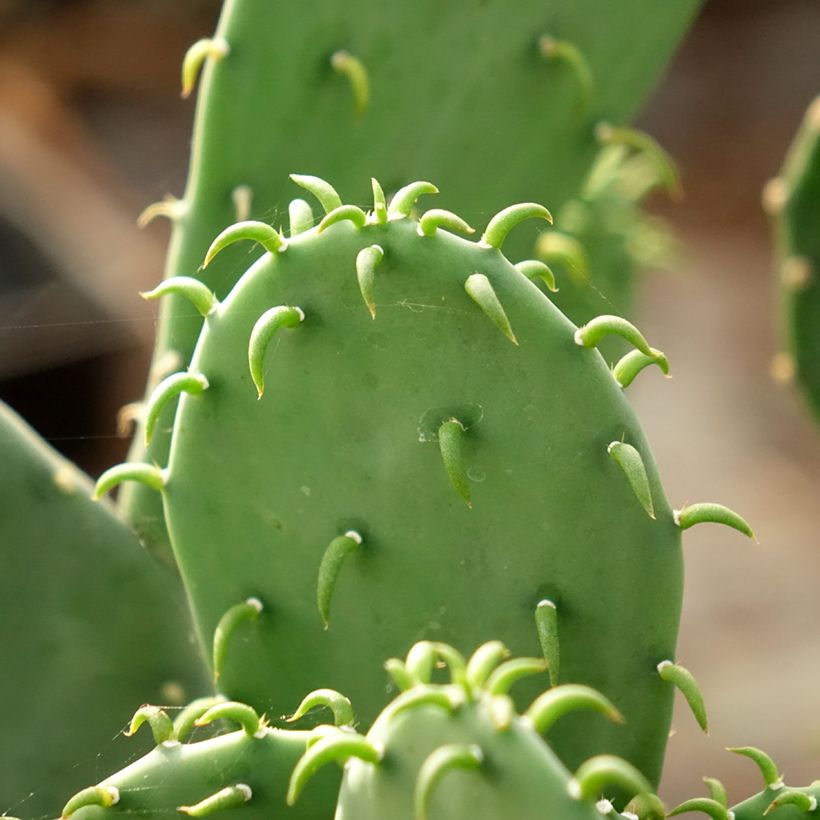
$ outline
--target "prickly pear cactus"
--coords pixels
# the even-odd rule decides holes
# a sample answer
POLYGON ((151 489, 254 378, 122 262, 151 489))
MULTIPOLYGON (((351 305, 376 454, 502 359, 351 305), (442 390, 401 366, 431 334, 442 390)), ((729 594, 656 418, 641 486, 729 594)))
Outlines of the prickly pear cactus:
POLYGON ((65 794, 94 776, 99 767, 114 768, 123 764, 134 749, 118 739, 124 718, 145 696, 167 702, 185 692, 207 691, 208 685, 190 635, 192 630, 179 587, 164 569, 153 564, 132 533, 105 506, 91 502, 92 482, 53 450, 4 405, 0 404, 0 563, 2 570, 3 625, 0 631, 0 696, 22 718, 5 720, 0 748, 0 808, 31 817, 54 816, 65 794))
POLYGON ((310 733, 272 728, 247 705, 208 698, 194 702, 180 712, 173 722, 165 711, 153 706, 142 706, 134 716, 129 731, 134 734, 144 723, 153 733, 155 749, 120 772, 78 792, 65 803, 60 817, 75 820, 108 820, 117 816, 137 816, 150 820, 182 815, 197 818, 217 813, 221 819, 264 820, 286 816, 291 820, 315 820, 330 817, 339 779, 339 774, 328 771, 304 804, 286 812, 285 800, 289 775, 306 748, 310 733), (241 729, 198 740, 193 735, 197 727, 225 721, 241 724, 241 729))
POLYGON ((790 150, 780 175, 769 183, 764 193, 764 203, 773 218, 777 247, 777 273, 781 299, 781 321, 785 351, 774 360, 774 376, 794 382, 816 418, 820 419, 820 97, 808 109, 802 126, 790 150))
MULTIPOLYGON (((253 216, 278 224, 287 217, 279 208, 286 200, 285 174, 292 168, 309 168, 333 178, 353 202, 364 202, 368 175, 376 173, 389 193, 409 178, 435 178, 448 187, 451 204, 469 219, 482 218, 506 198, 544 199, 557 205, 575 194, 598 149, 594 126, 603 120, 618 124, 631 118, 699 8, 700 0, 658 4, 652 0, 622 0, 617 5, 591 0, 541 0, 528 4, 423 1, 411 3, 315 2, 301 14, 283 14, 267 0, 227 0, 216 34, 193 45, 183 67, 184 94, 192 93, 199 69, 203 69, 189 181, 183 200, 166 200, 145 213, 171 217, 174 228, 166 275, 198 275, 222 299, 253 257, 247 248, 227 252, 204 271, 197 271, 211 238, 232 222, 253 216)), ((168 373, 188 365, 200 325, 200 316, 181 300, 172 299, 162 312, 149 391, 168 373)), ((146 541, 160 549, 166 541, 160 507, 153 497, 137 488, 124 491, 122 508, 146 541)), ((131 458, 166 463, 171 410, 164 415, 146 459, 140 431, 131 458)))
POLYGON ((761 820, 773 814, 779 820, 806 820, 818 816, 818 797, 820 793, 820 779, 807 787, 790 787, 786 785, 774 761, 763 751, 755 747, 734 747, 727 750, 749 758, 760 768, 765 787, 762 792, 730 808, 726 790, 719 780, 712 778, 703 778, 709 789, 709 796, 690 799, 670 811, 669 816, 699 811, 717 820, 761 820))
POLYGON ((517 654, 537 651, 536 623, 553 679, 591 684, 619 703, 631 729, 625 733, 578 715, 560 724, 553 745, 570 766, 599 752, 619 753, 657 780, 669 725, 673 685, 687 678, 673 661, 681 594, 680 529, 705 520, 720 520, 751 534, 744 521, 720 506, 697 504, 674 513, 665 498, 647 443, 621 389, 649 364, 665 366, 665 358, 626 320, 604 315, 576 329, 527 277, 544 274, 538 262, 509 263, 500 250, 510 230, 524 219, 549 220, 546 208, 530 203, 508 207, 491 220, 478 242, 465 238, 473 229, 455 213, 433 207, 416 220, 408 217, 416 200, 437 190, 425 181, 400 188, 388 206, 375 180, 372 212, 342 204, 335 190, 316 177, 294 177, 327 211, 315 228, 299 204, 289 237, 260 222, 240 222, 215 238, 205 264, 240 239, 258 242, 267 250, 221 303, 203 284, 185 277, 165 281, 154 294, 183 293, 207 319, 190 370, 171 376, 156 389, 146 413, 149 436, 167 403, 181 394, 169 465, 124 464, 105 473, 97 486, 101 494, 124 480, 136 480, 162 493, 176 556, 222 691, 263 711, 295 702, 300 693, 325 684, 354 695, 365 721, 376 715, 382 695, 376 659, 423 638, 474 643, 496 634, 517 654), (637 348, 610 370, 594 347, 608 334, 621 335, 637 348))
MULTIPOLYGON (((505 816, 522 820, 594 820, 602 815, 620 817, 604 797, 613 787, 629 795, 652 793, 650 784, 633 766, 613 756, 599 756, 586 761, 573 777, 540 736, 571 711, 587 710, 603 714, 596 719, 623 720, 609 700, 588 687, 569 684, 551 688, 538 697, 523 716, 519 716, 507 692, 518 679, 540 674, 542 683, 546 683, 544 660, 533 658, 504 659, 507 654, 504 645, 494 641, 479 648, 468 663, 451 647, 439 644, 417 644, 410 652, 406 663, 393 662, 394 674, 400 665, 399 681, 405 690, 383 711, 365 736, 343 728, 321 727, 291 776, 288 801, 295 806, 310 789, 309 779, 327 763, 346 761, 335 820, 496 820, 505 816), (451 679, 447 684, 431 683, 434 658, 439 655, 449 664, 451 679)), ((664 816, 663 804, 654 796, 656 815, 664 816)))

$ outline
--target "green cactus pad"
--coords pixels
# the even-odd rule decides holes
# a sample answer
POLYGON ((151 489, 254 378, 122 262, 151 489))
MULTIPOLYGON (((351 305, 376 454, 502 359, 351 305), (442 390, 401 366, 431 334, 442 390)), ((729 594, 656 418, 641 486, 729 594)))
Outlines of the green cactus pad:
MULTIPOLYGON (((632 766, 609 756, 586 762, 574 778, 535 729, 536 721, 549 719, 548 710, 560 715, 574 708, 590 707, 578 700, 576 685, 548 690, 554 696, 548 706, 539 706, 538 700, 524 718, 517 715, 505 687, 498 683, 514 665, 527 666, 525 661, 505 661, 496 655, 491 676, 496 692, 476 680, 446 683, 417 680, 411 689, 401 694, 382 712, 366 736, 322 726, 315 739, 293 772, 288 798, 296 807, 311 790, 310 780, 324 763, 347 760, 336 816, 340 820, 445 820, 495 820, 499 818, 585 820, 600 818, 604 807, 596 805, 617 783, 630 795, 649 792, 649 784, 632 766)), ((591 690, 587 697, 613 715, 614 711, 603 697, 591 690)), ((541 663, 541 685, 546 681, 541 663)))
POLYGON ((66 793, 85 785, 100 767, 121 767, 143 740, 128 742, 118 737, 127 715, 146 697, 166 702, 181 690, 193 695, 208 688, 190 638, 191 628, 178 582, 165 569, 154 564, 134 536, 105 506, 91 502, 92 482, 47 445, 5 405, 0 405, 0 560, 2 567, 2 628, 0 632, 0 698, 15 714, 4 722, 0 754, 0 808, 28 817, 55 816, 66 793))
POLYGON ((781 300, 784 352, 775 360, 774 375, 785 380, 793 380, 816 418, 820 421, 820 97, 810 106, 802 126, 790 150, 780 175, 767 186, 763 201, 773 217, 777 247, 777 274, 781 300))
POLYGON ((288 810, 285 801, 288 779, 294 766, 305 750, 310 734, 304 731, 287 731, 271 728, 256 719, 260 728, 254 733, 241 730, 193 742, 180 742, 173 737, 121 771, 102 780, 97 786, 86 788, 66 802, 62 815, 77 820, 109 820, 118 816, 160 820, 174 816, 205 817, 216 814, 221 820, 259 820, 286 817, 290 820, 320 820, 331 816, 340 776, 332 771, 323 772, 315 791, 306 796, 305 803, 288 810))
POLYGON ((496 634, 520 655, 537 653, 536 606, 546 598, 556 605, 562 679, 588 683, 619 702, 630 725, 626 733, 575 715, 556 729, 555 748, 572 766, 594 753, 617 752, 657 779, 668 730, 673 690, 655 672, 659 661, 673 658, 681 596, 679 533, 641 429, 608 367, 593 345, 610 330, 647 343, 632 325, 607 317, 579 332, 499 250, 438 229, 428 237, 394 209, 386 224, 371 216, 363 228, 350 220, 290 237, 285 250, 263 256, 208 317, 190 371, 205 376, 210 387, 199 395, 183 394, 163 491, 171 536, 204 644, 208 647, 225 613, 252 596, 264 605, 259 617, 234 629, 218 682, 223 692, 260 708, 295 708, 301 693, 325 684, 352 695, 365 721, 374 717, 383 693, 376 660, 422 637, 475 643, 496 634), (643 494, 652 496, 653 520, 622 469, 606 452, 613 441, 624 441, 643 457, 643 494), (360 290, 356 259, 375 243, 384 251, 372 277, 375 320, 360 290), (305 319, 262 333, 285 310, 305 319), (262 367, 265 391, 260 400, 252 375, 262 367))
MULTIPOLYGON (((370 172, 375 172, 390 194, 404 179, 433 178, 448 187, 448 203, 472 224, 510 200, 545 200, 557 206, 576 194, 598 148, 594 126, 603 119, 618 125, 632 118, 700 6, 702 0, 621 0, 617 5, 593 0, 542 0, 532 3, 421 0, 411 3, 313 2, 298 13, 284 14, 268 0, 227 0, 215 37, 194 44, 185 62, 183 77, 186 96, 202 70, 188 186, 183 199, 147 212, 170 217, 174 226, 166 275, 198 275, 223 298, 252 257, 245 246, 227 253, 204 271, 198 271, 210 239, 233 221, 255 218, 278 224, 285 216, 289 195, 284 176, 291 169, 313 169, 334 179, 351 202, 365 202, 370 172)), ((183 368, 189 361, 202 320, 182 299, 174 299, 162 310, 149 392, 168 371, 169 360, 183 368)), ((144 538, 161 549, 166 542, 159 505, 151 493, 136 485, 123 491, 122 508, 144 538)), ((173 407, 167 408, 146 460, 166 463, 173 407)), ((144 436, 138 430, 132 459, 145 459, 144 436)), ((531 231, 519 237, 518 248, 530 246, 531 231)))

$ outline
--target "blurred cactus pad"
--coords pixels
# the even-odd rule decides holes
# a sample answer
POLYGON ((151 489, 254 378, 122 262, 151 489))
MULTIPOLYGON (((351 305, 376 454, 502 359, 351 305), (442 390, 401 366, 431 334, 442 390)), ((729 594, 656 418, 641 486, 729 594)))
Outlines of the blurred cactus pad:
POLYGON ((780 174, 767 185, 764 194, 764 204, 772 216, 776 245, 776 274, 780 293, 783 352, 774 361, 774 377, 794 383, 816 419, 820 422, 820 96, 811 104, 790 149, 780 174))
POLYGON ((3 573, 3 607, 1 696, 16 709, 16 717, 5 722, 0 750, 0 808, 29 817, 54 816, 67 792, 85 785, 98 772, 121 766, 135 750, 119 735, 134 706, 147 698, 165 703, 196 694, 208 684, 202 673, 183 596, 170 572, 153 562, 130 530, 106 506, 91 502, 92 481, 48 446, 5 405, 0 404, 0 539, 3 573))
MULTIPOLYGON (((508 201, 543 200, 555 208, 576 194, 600 147, 596 126, 601 122, 627 123, 651 88, 700 6, 700 0, 599 2, 546 0, 525 4, 473 0, 371 3, 310 3, 310 8, 284 14, 267 0, 227 0, 215 35, 195 43, 186 57, 183 72, 184 95, 192 94, 201 70, 189 180, 184 196, 147 209, 146 218, 163 214, 174 222, 166 275, 198 275, 221 299, 253 258, 247 248, 228 251, 204 271, 198 269, 211 238, 236 219, 259 218, 277 225, 287 220, 285 175, 295 167, 330 177, 351 202, 366 202, 368 177, 375 174, 391 194, 407 179, 434 179, 448 191, 448 204, 469 220, 482 221, 508 201)), ((179 299, 171 299, 161 312, 149 391, 166 375, 189 363, 202 320, 179 299)), ((139 488, 125 488, 121 508, 145 540, 159 550, 167 549, 167 539, 157 501, 139 488)), ((171 410, 159 424, 147 460, 166 463, 171 410)), ((515 239, 519 253, 532 247, 532 228, 515 239)), ((588 295, 611 290, 604 281, 580 289, 588 295)), ((145 459, 140 433, 132 451, 133 461, 145 459)), ((568 282, 564 308, 572 308, 568 282)))

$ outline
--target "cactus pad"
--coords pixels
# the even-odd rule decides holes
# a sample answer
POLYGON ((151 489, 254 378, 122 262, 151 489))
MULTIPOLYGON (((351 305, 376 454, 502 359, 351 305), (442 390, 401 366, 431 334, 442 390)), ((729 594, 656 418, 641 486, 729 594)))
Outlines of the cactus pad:
MULTIPOLYGON (((312 785, 308 781, 321 766, 335 760, 347 760, 336 817, 363 820, 496 820, 505 816, 525 820, 560 818, 564 820, 594 820, 602 816, 620 817, 603 797, 615 788, 629 795, 649 795, 652 787, 640 773, 624 761, 610 756, 596 757, 582 764, 574 778, 540 736, 571 711, 584 709, 602 713, 596 720, 621 719, 612 704, 592 689, 575 685, 557 686, 537 698, 524 716, 517 715, 507 690, 518 680, 531 675, 544 681, 545 663, 536 659, 505 660, 505 648, 496 641, 482 646, 468 663, 452 647, 430 644, 413 647, 410 654, 442 654, 450 668, 450 683, 430 683, 430 667, 416 670, 411 683, 381 714, 365 737, 348 730, 322 726, 294 771, 289 788, 289 801, 296 806, 312 785)), ((658 798, 649 798, 662 815, 663 809, 658 798)))
POLYGON ((425 182, 401 188, 389 205, 367 213, 347 204, 332 208, 312 230, 272 240, 270 227, 242 223, 214 240, 217 251, 231 240, 265 240, 272 249, 248 270, 227 298, 209 313, 190 371, 192 392, 182 392, 170 461, 165 469, 135 466, 102 477, 101 488, 129 476, 163 488, 168 526, 205 646, 218 634, 221 690, 262 710, 290 706, 300 693, 325 684, 353 695, 365 719, 373 718, 382 694, 376 659, 424 637, 474 642, 497 634, 516 652, 531 654, 538 649, 535 618, 538 602, 553 602, 562 678, 592 685, 620 703, 631 728, 622 733, 575 715, 560 726, 554 744, 571 766, 595 752, 617 752, 657 778, 670 717, 672 688, 657 675, 657 663, 674 657, 681 591, 679 529, 664 496, 647 444, 619 386, 595 347, 607 335, 621 336, 650 358, 659 354, 632 325, 616 317, 600 317, 577 330, 499 250, 510 232, 523 219, 549 219, 547 210, 533 203, 508 207, 491 220, 478 242, 460 238, 421 216, 421 224, 407 216, 415 199, 436 190, 425 182), (262 609, 234 624, 237 604, 257 599, 262 609))
POLYGON ((777 272, 781 298, 782 323, 785 351, 775 359, 774 375, 784 380, 794 381, 816 418, 820 419, 820 97, 809 108, 802 126, 790 150, 780 175, 768 184, 763 201, 773 218, 777 245, 777 272))

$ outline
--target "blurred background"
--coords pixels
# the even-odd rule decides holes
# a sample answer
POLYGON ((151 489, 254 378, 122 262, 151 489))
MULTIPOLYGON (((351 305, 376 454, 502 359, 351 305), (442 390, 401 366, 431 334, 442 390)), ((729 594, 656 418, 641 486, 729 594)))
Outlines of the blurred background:
MULTIPOLYGON (((723 778, 734 801, 760 787, 753 765, 723 752, 724 745, 759 745, 773 755, 791 784, 820 778, 820 436, 790 392, 772 380, 769 365, 778 348, 769 228, 760 207, 760 188, 777 170, 807 104, 820 92, 820 4, 814 0, 708 0, 703 12, 639 120, 679 161, 687 196, 679 203, 652 201, 652 209, 670 222, 682 247, 671 272, 653 274, 642 282, 639 314, 642 329, 666 351, 673 365, 673 381, 643 377, 629 390, 654 449, 672 504, 719 499, 749 517, 759 537, 760 547, 720 528, 700 527, 686 534, 687 586, 679 658, 698 678, 710 708, 711 737, 700 735, 682 702, 677 710, 661 794, 671 803, 705 792, 699 778, 707 774, 723 778)), ((142 395, 154 330, 155 310, 136 295, 159 281, 168 234, 162 223, 139 232, 135 219, 146 204, 183 191, 194 102, 179 100, 179 65, 189 43, 213 31, 218 2, 0 0, 0 396, 33 424, 43 436, 93 475, 124 457, 129 438, 117 428, 117 410, 142 395)))

